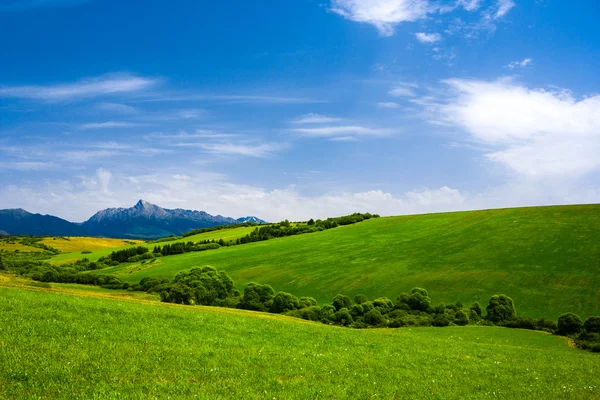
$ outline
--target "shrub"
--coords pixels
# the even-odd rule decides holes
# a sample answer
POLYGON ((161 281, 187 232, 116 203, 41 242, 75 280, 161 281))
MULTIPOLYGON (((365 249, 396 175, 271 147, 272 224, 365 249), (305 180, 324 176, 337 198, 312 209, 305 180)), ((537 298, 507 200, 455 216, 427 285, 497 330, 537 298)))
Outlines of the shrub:
POLYGON ((380 311, 376 309, 372 309, 364 315, 364 322, 369 325, 375 326, 379 326, 385 324, 385 319, 382 315, 380 311))
POLYGON ((584 329, 589 332, 600 333, 600 317, 596 316, 597 317, 589 317, 585 322, 583 326, 584 329))
POLYGON ((595 344, 591 349, 591 351, 596 353, 600 353, 600 344, 595 344))
POLYGON ((492 296, 486 309, 487 313, 487 319, 495 323, 499 323, 513 319, 516 315, 516 313, 513 300, 509 296, 503 295, 496 295, 492 296))
POLYGON ((308 307, 317 306, 317 302, 314 298, 310 297, 301 297, 299 301, 299 308, 304 308, 308 307))
POLYGON ((412 310, 426 311, 430 307, 431 301, 426 290, 421 288, 415 288, 411 291, 411 295, 408 300, 408 304, 412 310))
POLYGON ((320 321, 321 309, 315 306, 309 306, 311 307, 301 308, 301 309, 288 312, 287 315, 306 320, 315 321, 320 321))
POLYGON ((445 327, 450 325, 450 321, 448 317, 444 314, 439 314, 432 320, 432 325, 438 327, 445 327))
POLYGON ((355 296, 354 301, 356 304, 360 304, 364 303, 368 301, 368 298, 365 296, 361 294, 355 296))
POLYGON ((565 313, 560 316, 558 320, 558 333, 562 335, 569 335, 578 333, 582 330, 583 324, 582 320, 578 315, 571 313, 565 313))
POLYGON ((353 319, 347 308, 342 308, 335 313, 335 319, 336 323, 344 326, 348 326, 352 324, 353 323, 353 319))
POLYGON ((333 306, 327 305, 322 308, 321 309, 319 315, 319 320, 324 323, 328 324, 336 322, 335 321, 335 309, 333 306))
POLYGON ((272 287, 268 285, 263 285, 255 283, 249 283, 245 288, 243 297, 238 307, 243 309, 259 311, 267 311, 271 306, 274 295, 274 291, 272 287))
POLYGON ((379 298, 374 300, 372 303, 375 309, 379 310, 381 314, 386 314, 394 308, 393 303, 388 299, 384 297, 383 298, 379 298))
POLYGON ((364 310, 362 305, 360 304, 356 304, 352 305, 349 311, 350 311, 350 313, 353 317, 354 318, 361 316, 364 314, 364 310))
POLYGON ((167 290, 161 292, 160 294, 162 302, 167 302, 179 304, 191 304, 193 300, 194 294, 191 288, 184 284, 180 283, 176 283, 169 286, 167 290))
POLYGON ((278 292, 274 297, 271 305, 269 309, 270 313, 284 313, 284 312, 296 310, 300 308, 299 301, 297 297, 289 293, 283 292, 278 292))
POLYGON ((347 309, 352 305, 351 300, 348 296, 344 296, 344 295, 339 294, 334 297, 334 298, 332 302, 333 307, 338 311, 342 309, 343 308, 347 308, 347 309))
POLYGON ((468 324, 469 322, 469 318, 467 314, 464 310, 463 310, 462 309, 458 311, 455 316, 455 323, 458 325, 463 326, 468 324))
POLYGON ((481 317, 482 313, 482 310, 480 305, 478 302, 474 302, 470 308, 471 312, 472 311, 480 317, 481 317))

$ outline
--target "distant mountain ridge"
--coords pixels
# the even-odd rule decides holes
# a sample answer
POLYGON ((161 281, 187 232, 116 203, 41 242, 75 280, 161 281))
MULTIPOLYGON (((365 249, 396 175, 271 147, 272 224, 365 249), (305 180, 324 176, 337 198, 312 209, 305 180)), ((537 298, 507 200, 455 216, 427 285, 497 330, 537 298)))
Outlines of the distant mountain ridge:
POLYGON ((180 235, 190 230, 245 222, 264 223, 265 221, 253 216, 244 217, 236 219, 219 215, 214 216, 203 211, 176 209, 166 209, 140 199, 132 208, 109 208, 98 212, 85 222, 81 223, 75 223, 50 215, 33 214, 21 209, 14 209, 0 210, 0 230, 13 235, 30 234, 44 236, 50 235, 63 236, 76 236, 80 235, 113 237, 118 238, 134 238, 149 239, 173 235, 180 235))

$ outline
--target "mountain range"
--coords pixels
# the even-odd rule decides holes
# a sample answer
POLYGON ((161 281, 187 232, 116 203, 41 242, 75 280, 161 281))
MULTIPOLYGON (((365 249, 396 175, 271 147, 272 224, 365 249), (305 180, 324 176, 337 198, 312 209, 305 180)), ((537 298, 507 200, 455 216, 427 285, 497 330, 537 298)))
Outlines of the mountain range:
POLYGON ((181 234, 196 229, 247 222, 260 223, 266 222, 254 216, 243 217, 236 219, 219 215, 214 216, 203 211, 176 209, 166 209, 140 199, 132 208, 109 208, 98 212, 85 222, 81 223, 75 223, 50 215, 33 214, 21 209, 10 209, 0 210, 0 233, 5 234, 18 235, 29 234, 41 236, 96 236, 122 238, 130 238, 149 239, 181 234))

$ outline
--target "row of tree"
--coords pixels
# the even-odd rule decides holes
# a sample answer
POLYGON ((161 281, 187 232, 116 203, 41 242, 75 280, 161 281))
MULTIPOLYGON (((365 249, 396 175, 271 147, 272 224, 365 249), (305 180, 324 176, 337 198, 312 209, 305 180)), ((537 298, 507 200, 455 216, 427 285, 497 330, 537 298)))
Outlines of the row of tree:
POLYGON ((267 240, 275 238, 290 236, 321 231, 334 228, 340 226, 354 224, 366 220, 380 217, 376 214, 364 213, 355 213, 350 215, 334 218, 329 218, 325 220, 310 220, 306 223, 293 224, 286 220, 276 224, 264 225, 256 228, 249 234, 236 240, 236 244, 243 244, 267 240))

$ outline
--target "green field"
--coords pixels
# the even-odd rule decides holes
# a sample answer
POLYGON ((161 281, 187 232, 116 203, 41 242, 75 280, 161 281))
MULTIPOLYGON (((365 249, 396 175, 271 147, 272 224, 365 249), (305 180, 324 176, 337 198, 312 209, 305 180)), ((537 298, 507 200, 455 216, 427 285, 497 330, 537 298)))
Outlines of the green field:
POLYGON ((310 398, 342 399, 347 398, 438 398, 443 399, 492 398, 538 399, 543 398, 598 398, 600 394, 600 356, 571 348, 563 338, 537 332, 485 327, 356 330, 329 326, 273 315, 218 308, 176 306, 137 300, 123 301, 53 293, 43 290, 22 290, 0 287, 0 394, 5 399, 44 398, 97 398, 110 399, 187 398, 303 399, 310 398))
POLYGON ((361 293, 373 298, 384 296, 394 299, 402 292, 410 291, 414 287, 426 287, 434 302, 454 303, 457 299, 466 304, 478 301, 485 305, 493 294, 505 293, 515 300, 518 314, 523 316, 556 318, 562 313, 571 311, 585 317, 600 314, 600 205, 586 205, 508 209, 381 218, 317 233, 296 236, 197 253, 191 253, 161 258, 150 265, 120 265, 97 273, 113 273, 132 284, 147 276, 174 277, 179 271, 198 266, 211 265, 230 274, 240 289, 250 281, 270 284, 277 290, 286 291, 299 296, 312 296, 322 303, 328 303, 338 292, 352 296, 361 293))
MULTIPOLYGON (((218 230, 194 235, 180 239, 156 243, 146 243, 140 242, 135 246, 143 246, 152 249, 156 246, 162 246, 167 244, 171 244, 179 242, 198 242, 206 240, 218 240, 222 238, 225 241, 233 241, 250 233, 256 227, 239 227, 237 228, 218 230)), ((110 247, 104 247, 100 248, 96 247, 88 248, 82 245, 74 251, 62 253, 52 258, 51 262, 58 264, 62 264, 68 262, 72 262, 85 257, 92 261, 97 261, 100 257, 107 256, 115 250, 131 247, 123 244, 110 247), (80 254, 83 249, 92 251, 88 254, 80 254)), ((119 239, 103 239, 105 240, 123 242, 119 239)), ((48 242, 44 241, 45 244, 52 246, 52 241, 48 242)))

